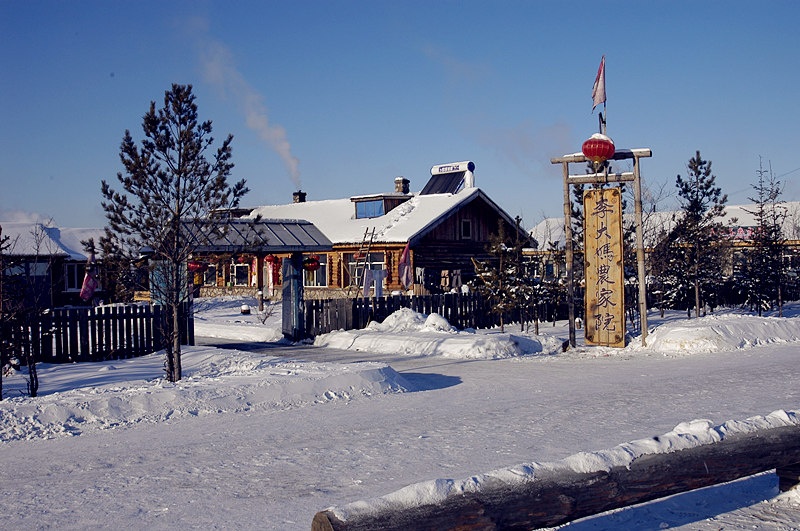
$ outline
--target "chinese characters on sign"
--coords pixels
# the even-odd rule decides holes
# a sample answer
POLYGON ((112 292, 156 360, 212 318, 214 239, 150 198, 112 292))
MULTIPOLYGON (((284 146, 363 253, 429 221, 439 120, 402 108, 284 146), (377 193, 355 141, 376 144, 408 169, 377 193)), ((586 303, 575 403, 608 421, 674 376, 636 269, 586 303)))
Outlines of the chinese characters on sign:
POLYGON ((624 279, 623 260, 621 196, 619 188, 590 189, 584 193, 584 216, 585 220, 584 237, 586 287, 585 292, 586 311, 585 320, 585 336, 587 343, 608 346, 625 347, 624 279))

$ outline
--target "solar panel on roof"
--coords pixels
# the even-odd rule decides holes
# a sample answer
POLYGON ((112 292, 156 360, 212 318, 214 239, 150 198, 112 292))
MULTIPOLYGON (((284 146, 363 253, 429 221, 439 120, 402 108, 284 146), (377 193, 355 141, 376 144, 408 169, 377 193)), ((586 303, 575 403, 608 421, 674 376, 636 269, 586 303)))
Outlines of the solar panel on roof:
POLYGON ((462 186, 465 174, 464 170, 459 172, 446 173, 433 175, 420 193, 420 195, 424 195, 444 193, 456 193, 462 186))

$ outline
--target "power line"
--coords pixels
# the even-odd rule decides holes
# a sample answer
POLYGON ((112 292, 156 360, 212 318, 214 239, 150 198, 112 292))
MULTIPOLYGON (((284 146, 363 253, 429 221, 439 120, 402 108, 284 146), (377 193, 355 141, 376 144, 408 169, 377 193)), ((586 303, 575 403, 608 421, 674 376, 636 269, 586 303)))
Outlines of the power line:
POLYGON ((800 167, 797 168, 792 170, 777 176, 775 177, 778 178, 779 178, 790 174, 795 172, 800 171, 800 167))

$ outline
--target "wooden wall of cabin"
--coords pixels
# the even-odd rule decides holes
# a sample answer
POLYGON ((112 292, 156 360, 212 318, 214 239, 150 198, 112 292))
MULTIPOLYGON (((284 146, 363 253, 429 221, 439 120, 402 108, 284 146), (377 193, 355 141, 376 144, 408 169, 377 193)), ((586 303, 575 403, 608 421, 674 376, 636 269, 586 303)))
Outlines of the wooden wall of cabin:
MULTIPOLYGON (((475 201, 452 215, 437 226, 414 247, 414 267, 426 269, 426 275, 435 279, 441 271, 460 271, 460 281, 465 284, 474 278, 474 266, 471 259, 487 260, 490 256, 486 249, 492 236, 498 232, 498 224, 502 223, 508 239, 514 238, 515 227, 502 219, 495 209, 482 201, 475 201), (465 221, 469 226, 468 234, 463 233, 465 221)), ((434 281, 424 290, 418 292, 435 292, 439 288, 434 281)))

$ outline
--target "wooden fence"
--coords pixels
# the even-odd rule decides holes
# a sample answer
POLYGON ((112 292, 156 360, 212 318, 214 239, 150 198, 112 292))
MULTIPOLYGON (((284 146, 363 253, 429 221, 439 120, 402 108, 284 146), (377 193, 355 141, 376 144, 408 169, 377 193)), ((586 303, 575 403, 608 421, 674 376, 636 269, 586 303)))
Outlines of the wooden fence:
MULTIPOLYGON (((475 293, 465 294, 447 294, 420 296, 395 296, 372 298, 305 300, 303 310, 306 335, 313 336, 341 329, 347 330, 363 328, 372 321, 381 321, 401 308, 408 308, 416 312, 428 315, 436 313, 448 320, 450 324, 460 329, 471 328, 489 328, 500 324, 500 315, 491 312, 489 302, 483 297, 475 293)), ((506 324, 520 318, 518 314, 504 316, 506 324)))
POLYGON ((372 510, 356 510, 350 516, 340 519, 335 508, 324 510, 314 516, 311 526, 312 531, 364 531, 378 529, 385 531, 506 530, 526 530, 560 525, 583 517, 749 476, 774 469, 778 473, 780 489, 784 491, 796 486, 800 480, 800 425, 788 425, 727 436, 720 441, 666 453, 647 453, 635 459, 627 466, 617 466, 593 472, 579 472, 555 463, 551 471, 544 468, 529 481, 511 485, 502 481, 488 482, 480 489, 455 493, 437 502, 425 502, 425 496, 420 496, 419 502, 390 502, 388 496, 372 510))
MULTIPOLYGON (((63 363, 131 358, 151 353, 163 348, 164 339, 162 322, 168 317, 162 305, 142 305, 104 306, 93 308, 81 307, 59 308, 47 311, 25 324, 4 323, 2 334, 8 355, 24 359, 26 354, 32 354, 36 362, 63 363)), ((183 307, 181 314, 181 344, 194 344, 193 320, 188 304, 183 307)))

